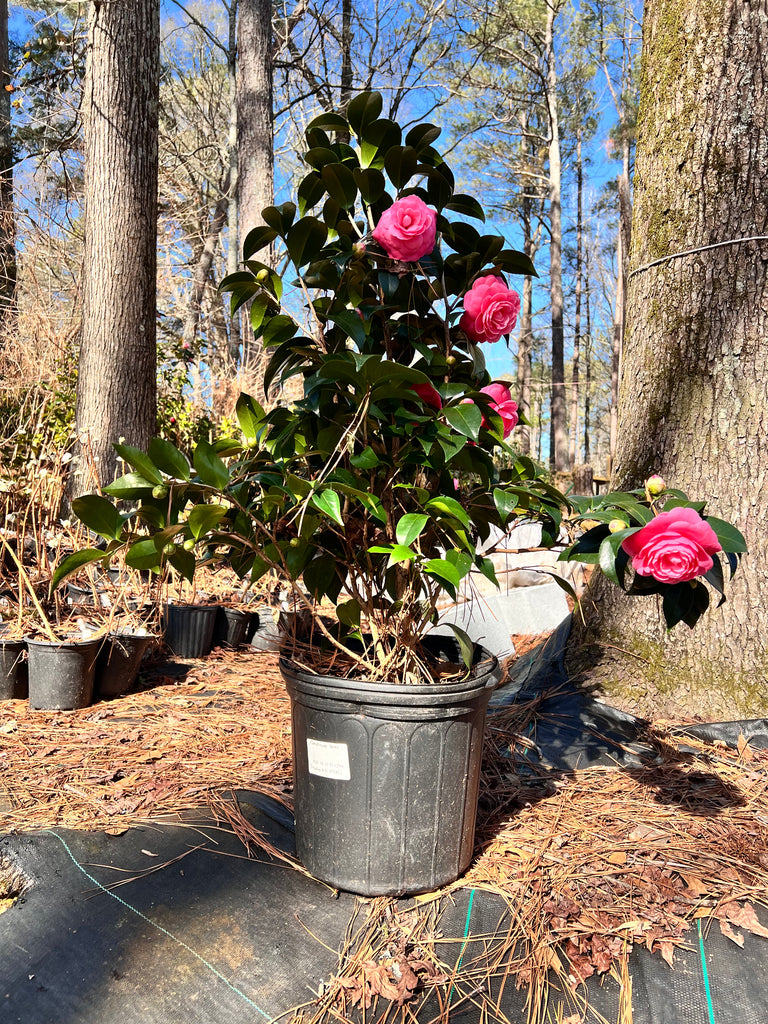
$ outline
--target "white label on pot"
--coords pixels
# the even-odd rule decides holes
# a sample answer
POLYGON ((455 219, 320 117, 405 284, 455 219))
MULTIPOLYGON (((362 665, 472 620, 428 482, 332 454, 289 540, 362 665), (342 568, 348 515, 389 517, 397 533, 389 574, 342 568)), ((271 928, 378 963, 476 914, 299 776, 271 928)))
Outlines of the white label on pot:
POLYGON ((349 752, 347 744, 315 740, 307 738, 308 766, 309 773, 323 777, 340 780, 350 780, 349 752))

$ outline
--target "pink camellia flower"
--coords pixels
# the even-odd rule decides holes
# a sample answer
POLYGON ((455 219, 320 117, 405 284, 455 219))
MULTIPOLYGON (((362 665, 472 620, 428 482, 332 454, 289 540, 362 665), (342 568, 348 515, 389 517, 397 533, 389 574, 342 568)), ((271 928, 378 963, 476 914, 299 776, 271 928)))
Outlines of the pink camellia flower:
POLYGON ((442 409, 442 398, 432 384, 425 382, 411 385, 411 390, 415 392, 422 400, 426 404, 438 410, 442 409))
POLYGON ((493 343, 514 329, 520 308, 520 299, 517 293, 509 289, 501 277, 491 274, 478 278, 464 297, 464 312, 459 322, 459 326, 474 343, 482 342, 493 343))
POLYGON ((382 215, 373 233, 374 238, 391 258, 407 262, 413 262, 429 254, 435 246, 437 213, 417 196, 409 195, 394 202, 382 215))
POLYGON ((494 383, 481 389, 481 393, 490 396, 490 408, 501 417, 503 424, 503 436, 505 440, 519 421, 517 402, 513 401, 509 388, 501 383, 494 383))
POLYGON ((662 583, 675 583, 689 581, 707 572, 713 565, 713 555, 722 549, 714 531, 701 517, 694 508, 680 507, 659 514, 640 530, 622 541, 622 548, 631 557, 634 570, 641 575, 651 577, 662 583))

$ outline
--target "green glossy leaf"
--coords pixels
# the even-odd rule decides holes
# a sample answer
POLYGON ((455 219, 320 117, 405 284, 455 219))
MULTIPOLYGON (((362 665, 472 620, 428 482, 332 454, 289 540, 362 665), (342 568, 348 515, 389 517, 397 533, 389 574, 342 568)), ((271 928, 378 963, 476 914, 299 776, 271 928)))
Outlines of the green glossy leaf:
POLYGON ((481 205, 474 197, 467 195, 458 193, 454 193, 449 202, 445 203, 444 208, 458 213, 464 216, 468 216, 479 220, 485 222, 485 214, 481 205))
POLYGON ((272 206, 265 208, 262 212, 262 216, 266 224, 275 230, 277 234, 282 237, 286 236, 294 220, 296 212, 296 206, 291 202, 287 202, 277 206, 272 206))
POLYGON ((482 413, 477 405, 468 403, 445 407, 443 411, 445 418, 455 430, 473 440, 477 440, 482 422, 482 413))
POLYGON ((620 530, 605 537, 600 545, 599 554, 599 568, 610 581, 623 588, 623 569, 627 563, 627 557, 621 546, 623 540, 635 531, 631 530, 620 530))
POLYGON ((370 205, 379 201, 386 191, 386 181, 382 171, 371 167, 363 169, 357 168, 353 170, 354 180, 363 200, 370 205))
POLYGON ((383 99, 380 93, 373 91, 366 91, 358 94, 349 101, 346 112, 346 118, 355 135, 359 138, 364 134, 366 128, 378 119, 383 108, 383 99))
POLYGON ((149 445, 149 455, 160 470, 173 478, 186 481, 190 480, 190 467, 186 456, 174 445, 166 439, 158 437, 153 437, 149 445))
POLYGON ((500 488, 494 488, 493 493, 493 498, 495 506, 502 521, 505 523, 509 516, 513 514, 519 503, 519 499, 517 495, 508 493, 500 488))
MULTIPOLYGON (((324 198, 326 191, 321 176, 315 172, 306 176, 301 182, 297 191, 299 216, 303 217, 307 211, 313 207, 324 198)), ((335 159, 335 155, 331 154, 332 158, 335 159)))
POLYGON ((193 459, 194 466, 201 481, 205 484, 220 490, 225 488, 229 482, 229 471, 226 465, 209 442, 201 440, 195 448, 193 459))
POLYGON ((129 567, 142 570, 157 568, 161 565, 161 553, 158 551, 152 538, 145 538, 137 541, 130 545, 126 552, 125 561, 129 567))
POLYGON ((387 151, 384 160, 384 166, 387 174, 394 185, 399 190, 405 187, 416 172, 418 161, 417 151, 412 146, 394 146, 387 151))
POLYGON ((451 629, 456 637, 459 646, 460 654, 463 663, 467 669, 471 668, 474 658, 474 651, 475 645, 466 631, 454 623, 447 622, 444 624, 451 629))
POLYGON ((466 511, 460 503, 455 499, 449 496, 439 496, 428 501, 424 507, 429 510, 447 515, 459 521, 465 528, 469 529, 471 524, 470 519, 466 511))
POLYGON ((430 168, 428 173, 427 182, 427 193, 430 204, 434 206, 439 210, 442 210, 450 200, 453 194, 453 189, 451 181, 437 168, 430 168))
POLYGON ((378 456, 370 446, 366 446, 359 454, 351 457, 350 462, 356 469, 366 470, 375 468, 379 465, 381 461, 378 456))
POLYGON ((313 505, 341 526, 345 525, 341 515, 341 501, 338 493, 331 488, 327 488, 321 492, 314 494, 311 499, 313 505))
POLYGON ((313 168, 318 171, 327 164, 338 163, 338 157, 334 150, 328 146, 318 146, 311 148, 305 152, 304 157, 305 161, 313 168))
POLYGON ((356 311, 350 310, 343 310, 330 315, 329 319, 340 327, 348 337, 352 338, 358 345, 362 345, 366 337, 366 332, 365 323, 361 317, 356 311))
POLYGON ((314 217, 307 216, 298 221, 289 231, 286 238, 286 243, 290 257, 298 269, 315 259, 327 240, 327 226, 321 221, 314 217))
POLYGON ((528 275, 538 277, 531 259, 524 252, 513 250, 502 250, 494 259, 494 265, 499 269, 511 274, 528 275))
POLYGON ((457 567, 445 559, 430 559, 424 562, 423 567, 424 571, 431 575, 436 576, 449 583, 453 587, 457 589, 461 581, 461 576, 457 567))
POLYGON ((154 484, 163 484, 163 476, 147 454, 132 446, 115 443, 113 446, 119 456, 146 480, 154 484))
POLYGON ((102 489, 104 493, 121 500, 148 497, 152 495, 153 483, 136 473, 130 473, 118 478, 109 485, 102 489))
POLYGON ((385 119, 374 122, 366 128, 360 144, 360 160, 363 167, 371 166, 377 168, 383 167, 386 152, 393 146, 399 145, 401 138, 401 129, 395 122, 385 119))
POLYGON ((408 546, 401 544, 395 544, 390 551, 389 562, 390 565, 398 564, 404 561, 411 561, 416 557, 416 553, 408 546))
POLYGON ((408 513, 401 517, 396 526, 396 539, 399 545, 409 546, 420 536, 429 520, 427 515, 419 513, 408 513))
POLYGON ((383 523, 387 522, 386 512, 381 501, 377 496, 369 494, 358 494, 358 499, 368 513, 374 518, 383 523))
POLYGON ((446 560, 455 566, 462 579, 467 576, 473 566, 473 559, 467 551, 455 548, 447 550, 445 556, 446 560))
POLYGON ((255 254, 271 244, 279 233, 274 228, 264 225, 258 225, 248 232, 243 244, 243 256, 244 260, 248 260, 255 254))
POLYGON ((264 424, 265 410, 252 396, 241 393, 236 402, 235 412, 239 424, 248 445, 252 445, 256 443, 264 424))
POLYGON ((302 581, 308 592, 317 600, 334 593, 340 585, 338 574, 336 570, 336 560, 330 554, 323 554, 309 562, 304 568, 302 581))
POLYGON ((483 575, 493 584, 498 588, 499 584, 495 571, 495 567, 492 559, 485 557, 481 557, 478 562, 478 567, 483 575))
POLYGON ((414 148, 418 152, 431 145, 441 135, 441 128, 430 123, 422 123, 415 126, 408 131, 405 141, 406 145, 414 148))
POLYGON ((722 564, 718 556, 714 555, 712 567, 704 574, 703 578, 721 595, 721 599, 718 604, 718 608, 725 600, 724 589, 724 577, 722 564))
POLYGON ((319 114, 310 121, 306 129, 308 133, 315 129, 321 129, 327 131, 333 131, 348 132, 348 125, 346 119, 338 113, 329 111, 319 114))
POLYGON ((212 504, 196 505, 190 513, 188 520, 188 526, 195 540, 199 541, 203 535, 214 529, 227 513, 228 509, 222 505, 212 504))
POLYGON ((336 604, 336 614, 339 621, 343 624, 352 627, 359 627, 361 619, 361 608, 358 602, 353 599, 336 604))
POLYGON ((706 516, 706 521, 713 529, 721 545, 723 551, 737 554, 746 553, 747 549, 745 538, 738 529, 729 523, 718 518, 706 516))
POLYGON ((173 551, 168 554, 168 560, 180 575, 189 582, 193 582, 196 565, 195 557, 193 552, 185 550, 183 547, 176 545, 173 551))
POLYGON ((354 206, 357 195, 357 187, 353 173, 349 168, 340 163, 335 163, 324 166, 321 171, 322 182, 329 195, 333 199, 344 209, 349 209, 354 206))
POLYGON ((104 550, 91 548, 85 548, 68 555, 58 566, 53 574, 51 581, 51 590, 56 589, 65 578, 84 566, 105 558, 106 554, 104 550))
POLYGON ((113 503, 106 498, 96 494, 89 494, 73 499, 72 508, 76 515, 90 530, 107 539, 120 539, 125 520, 113 503))

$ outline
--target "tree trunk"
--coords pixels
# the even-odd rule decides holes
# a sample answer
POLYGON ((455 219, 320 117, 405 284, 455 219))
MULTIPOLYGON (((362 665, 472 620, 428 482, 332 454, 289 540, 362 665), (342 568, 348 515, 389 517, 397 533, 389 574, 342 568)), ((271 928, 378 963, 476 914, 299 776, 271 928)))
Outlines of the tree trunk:
POLYGON ((564 341, 563 316, 562 259, 561 197, 561 163, 558 109, 556 57, 554 47, 554 23, 558 8, 554 3, 548 4, 545 41, 545 56, 547 67, 547 100, 550 132, 549 155, 550 202, 550 278, 552 353, 551 417, 550 430, 550 465, 555 472, 568 471, 568 441, 566 425, 566 394, 564 376, 564 341))
POLYGON ((572 361, 569 448, 569 466, 573 470, 578 461, 578 429, 580 358, 581 324, 581 308, 583 269, 583 193, 582 130, 580 125, 577 130, 576 165, 577 189, 576 261, 573 357, 572 361))
POLYGON ((765 713, 767 609, 763 586, 768 574, 768 431, 765 414, 768 398, 768 242, 748 239, 768 235, 768 208, 765 203, 768 130, 764 114, 768 100, 768 24, 764 4, 739 0, 646 0, 632 253, 614 486, 636 486, 654 472, 695 498, 706 499, 708 512, 736 523, 746 536, 750 552, 727 590, 727 604, 710 610, 693 631, 681 624, 667 634, 656 599, 627 598, 601 585, 592 595, 600 605, 586 601, 591 633, 574 637, 571 651, 580 640, 597 640, 600 678, 615 680, 609 691, 633 699, 639 708, 731 717, 765 713))
POLYGON ((8 27, 8 0, 0 0, 0 350, 15 330, 16 322, 16 246, 13 195, 13 161, 11 127, 11 102, 8 27))
MULTIPOLYGON (((533 334, 532 322, 533 316, 533 279, 531 275, 525 275, 524 280, 519 324, 517 363, 517 402, 520 411, 527 419, 531 420, 531 385, 533 334)), ((524 174, 522 178, 521 216, 523 232, 523 251, 533 262, 537 249, 537 242, 533 230, 533 200, 530 193, 529 175, 524 174)), ((531 159, 530 151, 527 110, 523 109, 520 114, 522 165, 527 168, 531 159)), ((517 432, 517 441, 521 451, 526 454, 531 453, 531 426, 521 425, 517 432)))
POLYGON ((589 247, 587 245, 584 256, 586 334, 584 350, 585 373, 584 388, 584 410, 583 457, 586 464, 591 464, 591 446, 590 441, 591 419, 591 359, 592 355, 591 322, 590 291, 590 268, 589 247))
POLYGON ((610 378, 609 441, 609 457, 607 471, 608 476, 612 476, 615 459, 618 437, 619 385, 622 349, 623 349, 626 305, 625 288, 625 277, 622 271, 624 260, 623 237, 620 229, 617 234, 617 271, 611 351, 610 378))
MULTIPOLYGON (((202 303, 221 232, 227 217, 228 201, 226 195, 222 195, 217 203, 205 237, 202 249, 198 252, 192 278, 188 310, 185 319, 182 336, 185 347, 191 348, 196 341, 201 315, 202 303)), ((218 361, 227 354, 211 351, 209 355, 209 361, 218 361)), ((226 192, 226 184, 221 191, 226 192)))
MULTIPOLYGON (((238 208, 238 132, 237 109, 237 32, 238 0, 231 0, 229 10, 229 32, 227 58, 227 67, 229 94, 228 153, 229 169, 229 184, 227 218, 227 274, 236 273, 239 267, 238 208)), ((230 317, 228 357, 229 370, 235 371, 240 358, 241 333, 240 328, 240 316, 230 317)))
MULTIPOLYGON (((263 222, 261 211, 274 201, 272 38, 272 0, 239 0, 238 33, 237 117, 238 129, 238 206, 240 241, 241 245, 250 230, 263 222)), ((243 364, 263 397, 262 389, 264 354, 262 345, 256 342, 246 318, 242 326, 243 350, 243 364)), ((264 263, 271 260, 262 256, 264 263)))
POLYGON ((94 3, 89 6, 87 70, 83 105, 85 125, 85 220, 83 325, 78 371, 76 418, 81 458, 76 460, 71 487, 72 496, 94 487, 87 458, 92 455, 97 478, 103 485, 113 478, 117 460, 111 444, 121 438, 138 447, 145 448, 156 428, 156 271, 159 51, 159 0, 134 0, 130 3, 94 3))

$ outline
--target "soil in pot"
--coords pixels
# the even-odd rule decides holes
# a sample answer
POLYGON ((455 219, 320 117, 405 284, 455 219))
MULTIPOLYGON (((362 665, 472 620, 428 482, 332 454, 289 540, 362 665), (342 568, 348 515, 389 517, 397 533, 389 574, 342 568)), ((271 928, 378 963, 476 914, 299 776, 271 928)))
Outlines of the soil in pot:
POLYGON ((87 707, 92 702, 97 655, 103 642, 103 636, 79 640, 58 641, 27 638, 30 708, 42 710, 68 710, 87 707))
POLYGON ((98 655, 94 683, 94 697, 99 698, 107 698, 125 695, 132 690, 136 681, 143 656, 151 644, 158 638, 144 630, 123 630, 108 633, 98 655))
POLYGON ((198 658, 206 656, 211 650, 218 606, 214 604, 176 604, 170 602, 164 605, 162 614, 164 640, 174 655, 183 658, 198 658))
MULTIPOLYGON (((483 651, 482 664, 463 682, 416 686, 348 680, 308 673, 284 657, 279 662, 291 699, 297 854, 311 874, 335 887, 367 896, 411 894, 433 890, 458 878, 468 867, 472 857, 486 709, 497 680, 497 660, 483 651)), ((449 647, 453 640, 440 638, 449 647)), ((455 650, 447 656, 456 661, 455 650)))

